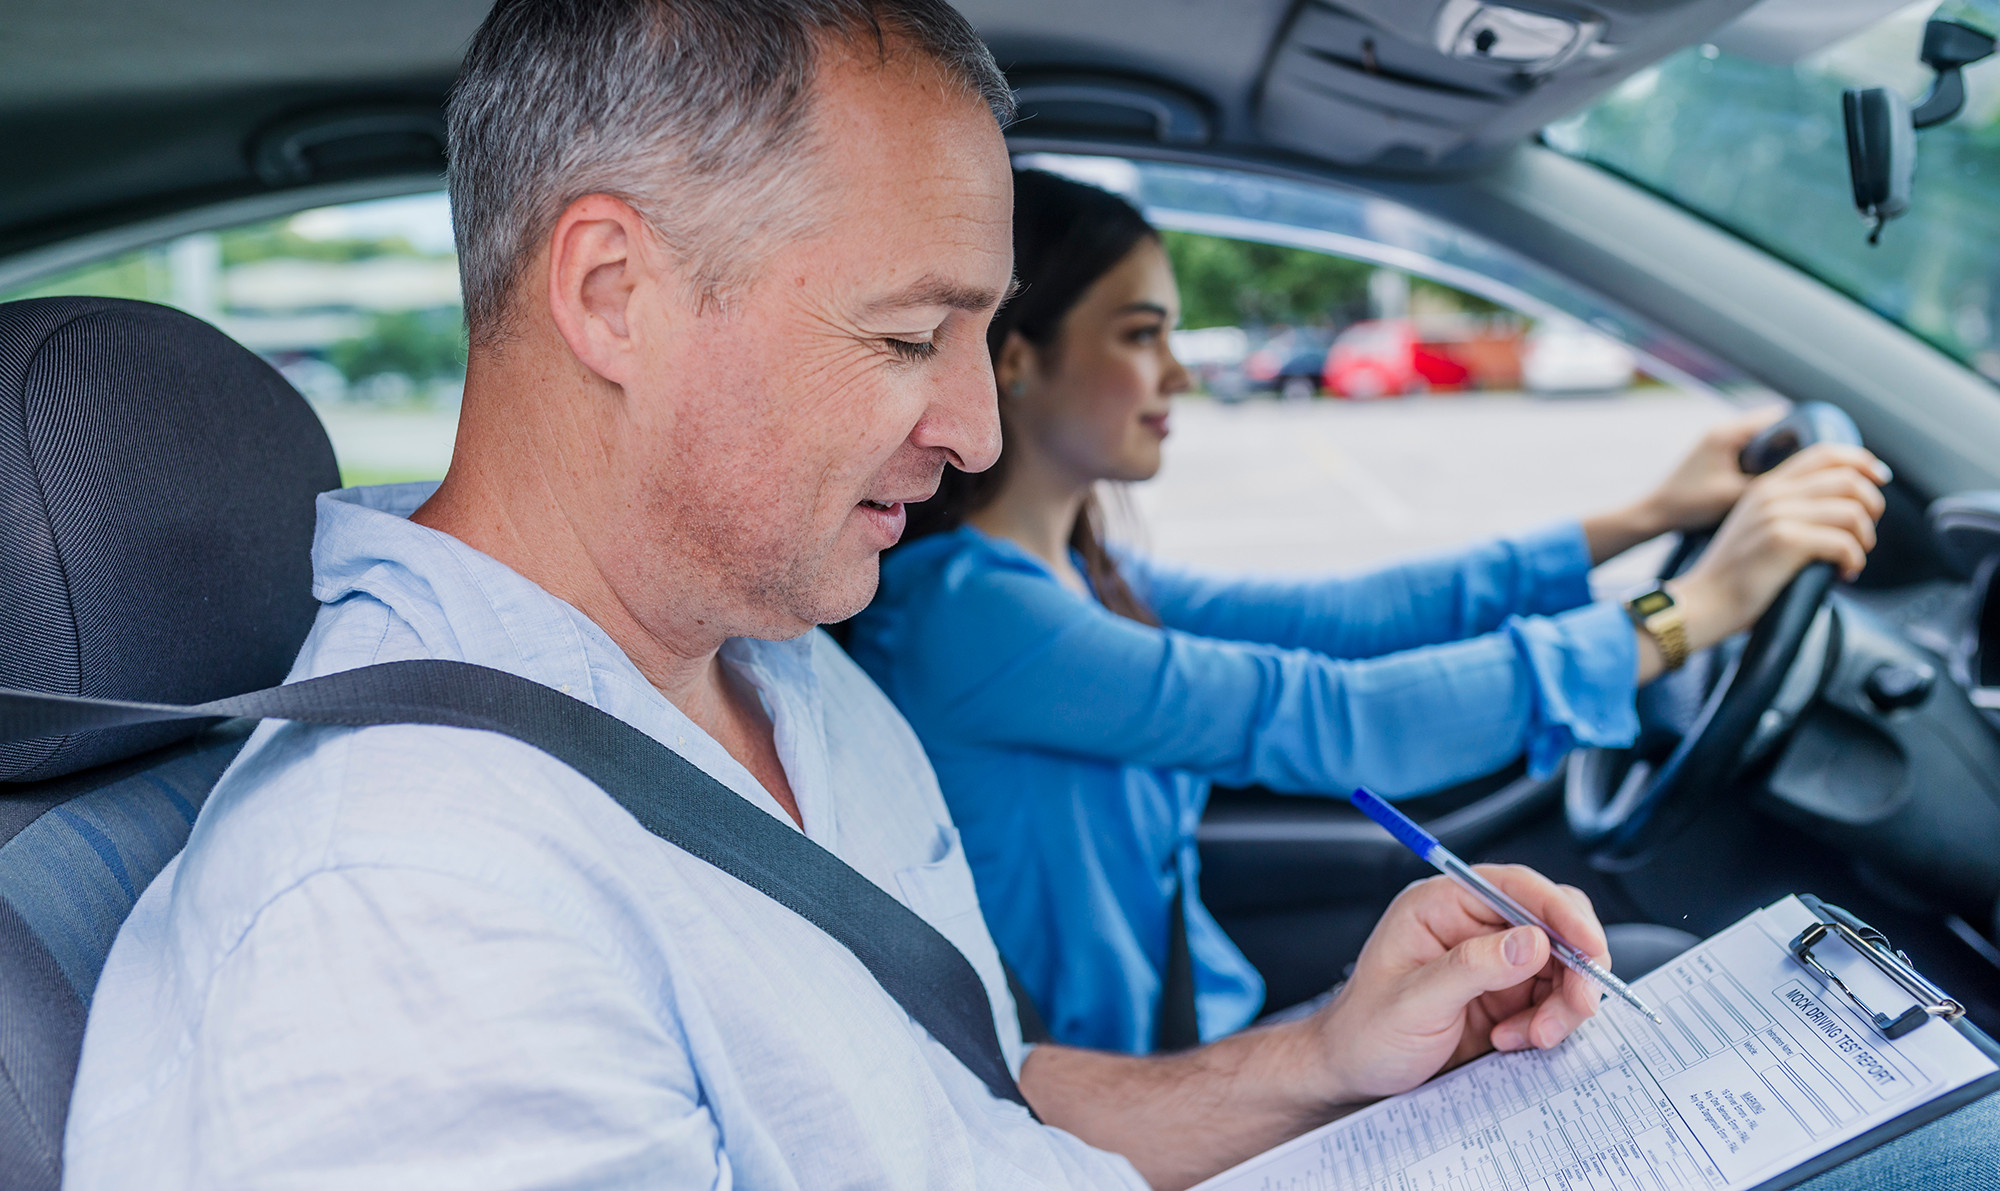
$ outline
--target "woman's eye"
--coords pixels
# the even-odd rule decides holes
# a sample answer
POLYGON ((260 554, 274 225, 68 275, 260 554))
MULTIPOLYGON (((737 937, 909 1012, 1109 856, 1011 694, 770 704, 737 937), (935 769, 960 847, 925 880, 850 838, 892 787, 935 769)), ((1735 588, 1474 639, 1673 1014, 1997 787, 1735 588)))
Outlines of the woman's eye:
POLYGON ((1144 327, 1131 332, 1131 338, 1134 343, 1145 345, 1150 345, 1158 341, 1161 331, 1159 327, 1144 327))
POLYGON ((937 348, 936 341, 915 341, 889 338, 884 341, 894 353, 905 360, 918 361, 928 359, 935 355, 937 348))

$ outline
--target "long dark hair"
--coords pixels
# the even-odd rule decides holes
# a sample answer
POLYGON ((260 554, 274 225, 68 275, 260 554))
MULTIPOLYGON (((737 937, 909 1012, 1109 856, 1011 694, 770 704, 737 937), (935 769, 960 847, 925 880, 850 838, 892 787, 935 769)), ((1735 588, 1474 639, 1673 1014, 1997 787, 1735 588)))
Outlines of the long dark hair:
MULTIPOLYGON (((1039 350, 1044 361, 1056 358, 1061 322, 1088 289, 1145 239, 1158 239, 1158 233, 1131 204, 1110 192, 1039 170, 1015 170, 1013 228, 1018 294, 996 314, 988 333, 989 350, 996 366, 1010 333, 1018 333, 1039 350)), ((1008 459, 1004 450, 995 465, 982 473, 967 473, 947 466, 938 493, 929 501, 910 506, 905 541, 957 528, 996 499, 1004 483, 1008 459)), ((1134 620, 1157 625, 1157 618, 1127 584, 1105 546, 1102 510, 1094 492, 1085 501, 1071 529, 1069 543, 1083 562, 1085 575, 1105 608, 1134 620)), ((1006 403, 1001 401, 1004 434, 1006 403)))

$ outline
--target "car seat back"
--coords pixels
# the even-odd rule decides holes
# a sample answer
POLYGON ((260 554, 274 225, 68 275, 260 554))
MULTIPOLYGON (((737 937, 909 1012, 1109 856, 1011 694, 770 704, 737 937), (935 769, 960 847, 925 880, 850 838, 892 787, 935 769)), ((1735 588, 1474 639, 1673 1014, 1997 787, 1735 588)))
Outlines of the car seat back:
MULTIPOLYGON (((167 307, 105 298, 47 298, 0 305, 0 687, 167 702, 195 702, 281 682, 313 620, 310 557, 315 495, 339 484, 331 446, 310 407, 272 368, 212 327, 167 307)), ((244 729, 193 722, 87 732, 0 747, 0 1167, 10 1188, 57 1188, 63 1128, 89 1001, 112 941, 140 893, 184 844, 200 805, 243 741, 244 729)))

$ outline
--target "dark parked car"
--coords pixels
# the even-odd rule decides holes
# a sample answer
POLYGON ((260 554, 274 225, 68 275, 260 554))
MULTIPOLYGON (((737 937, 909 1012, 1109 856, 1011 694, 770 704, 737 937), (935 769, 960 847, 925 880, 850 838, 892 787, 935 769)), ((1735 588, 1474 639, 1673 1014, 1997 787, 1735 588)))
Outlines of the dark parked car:
POLYGON ((1309 399, 1319 393, 1329 351, 1334 341, 1333 332, 1317 329, 1289 329, 1276 335, 1250 354, 1242 367, 1249 390, 1274 392, 1289 400, 1309 399))

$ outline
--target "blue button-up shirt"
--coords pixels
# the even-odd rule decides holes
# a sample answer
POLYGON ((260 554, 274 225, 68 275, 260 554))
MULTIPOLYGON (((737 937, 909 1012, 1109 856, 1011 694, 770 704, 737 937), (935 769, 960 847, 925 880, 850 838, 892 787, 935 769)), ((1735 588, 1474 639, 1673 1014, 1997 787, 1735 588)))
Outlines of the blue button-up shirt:
POLYGON ((1245 1026, 1262 1004, 1262 980, 1199 903, 1195 833, 1212 782, 1337 795, 1363 784, 1393 798, 1494 772, 1525 751, 1533 770, 1546 774, 1575 745, 1620 746, 1636 736, 1634 631, 1618 605, 1589 603, 1589 554, 1580 526, 1570 525, 1349 579, 1222 581, 1127 556, 1122 570, 1165 627, 1129 621, 1063 586, 1044 565, 1012 543, 969 527, 913 542, 886 557, 880 594, 853 626, 852 652, 908 717, 929 752, 962 835, 993 934, 1060 1041, 1139 1052, 1152 1046, 1174 884, 1183 891, 1201 1035, 1209 1039, 1245 1026))
MULTIPOLYGON (((848 950, 789 910, 653 835, 578 773, 530 747, 494 734, 412 725, 350 731, 265 723, 209 798, 183 854, 146 890, 109 955, 92 1007, 67 1135, 67 1185, 76 1188, 681 1188, 1141 1186, 1132 1167, 999 1101, 886 994, 848 950)), ((566 691, 649 733, 788 826, 792 822, 749 773, 655 690, 603 632, 580 613, 488 556, 404 518, 431 489, 418 484, 322 496, 313 568, 322 611, 293 673, 300 678, 401 658, 451 658, 503 669, 566 691)), ((790 642, 731 641, 722 657, 759 691, 808 834, 921 915, 963 951, 986 984, 1003 1048, 1017 1070, 1022 1051, 1016 1018, 960 846, 920 745, 890 704, 821 632, 790 642)))

